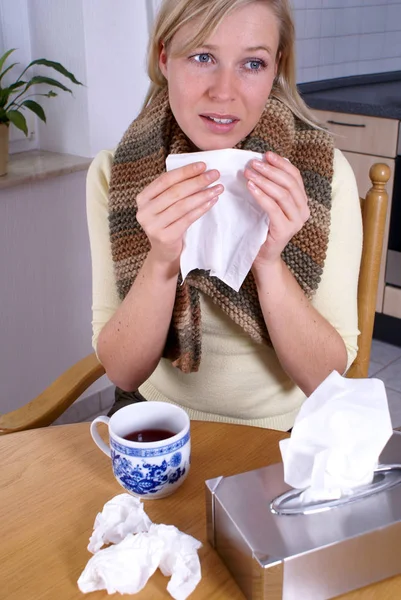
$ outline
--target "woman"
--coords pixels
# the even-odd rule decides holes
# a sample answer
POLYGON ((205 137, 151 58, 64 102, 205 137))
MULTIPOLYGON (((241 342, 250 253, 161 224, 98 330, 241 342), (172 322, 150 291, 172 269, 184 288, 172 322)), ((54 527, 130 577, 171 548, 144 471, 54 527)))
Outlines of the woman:
POLYGON ((192 418, 231 422, 289 430, 302 403, 333 369, 343 374, 357 355, 357 286, 362 238, 359 202, 354 176, 345 158, 334 147, 329 134, 318 127, 296 91, 294 67, 294 31, 288 0, 164 0, 150 42, 148 71, 152 84, 144 110, 128 129, 116 151, 99 153, 88 174, 88 217, 93 266, 93 345, 113 384, 130 393, 128 402, 142 399, 174 402, 186 408, 192 418), (208 273, 193 271, 182 284, 178 265, 186 229, 216 204, 222 191, 217 170, 206 171, 205 163, 196 163, 165 173, 165 158, 171 153, 230 148, 248 149, 265 153, 265 161, 253 161, 244 171, 249 190, 270 219, 268 236, 238 294, 208 273))

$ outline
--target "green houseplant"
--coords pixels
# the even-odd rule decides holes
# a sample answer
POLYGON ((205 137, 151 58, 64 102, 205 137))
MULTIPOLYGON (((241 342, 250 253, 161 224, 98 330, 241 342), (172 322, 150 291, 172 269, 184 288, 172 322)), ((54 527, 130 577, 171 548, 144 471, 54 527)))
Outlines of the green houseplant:
POLYGON ((40 104, 31 98, 41 96, 49 98, 56 97, 57 93, 51 89, 45 93, 36 93, 34 86, 45 85, 51 88, 56 88, 66 92, 73 93, 70 89, 56 79, 39 75, 27 76, 28 69, 35 66, 43 66, 53 69, 67 78, 76 85, 83 85, 76 78, 59 63, 42 58, 34 60, 24 69, 17 79, 5 86, 3 79, 18 63, 13 63, 6 67, 7 60, 16 49, 9 49, 0 58, 0 176, 7 174, 9 129, 10 123, 28 135, 27 123, 23 111, 30 110, 45 123, 46 121, 45 112, 40 104))

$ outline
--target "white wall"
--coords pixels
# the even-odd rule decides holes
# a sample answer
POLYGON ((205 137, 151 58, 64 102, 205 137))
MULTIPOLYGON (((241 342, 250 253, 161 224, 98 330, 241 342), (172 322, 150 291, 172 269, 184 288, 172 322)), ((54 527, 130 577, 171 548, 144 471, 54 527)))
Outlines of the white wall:
POLYGON ((362 74, 401 70, 401 0, 292 0, 296 24, 298 68, 298 82, 362 74))
POLYGON ((118 143, 127 127, 139 112, 148 88, 148 79, 146 73, 146 54, 148 39, 148 17, 146 0, 83 0, 83 9, 85 29, 85 43, 87 74, 90 147, 90 156, 95 154, 102 149, 113 147, 118 143))
MULTIPOLYGON (((29 5, 32 57, 37 58, 47 58, 61 63, 82 82, 87 81, 87 71, 85 57, 85 33, 82 0, 30 0, 29 5)), ((74 97, 67 92, 54 88, 58 98, 41 98, 47 118, 47 124, 39 122, 38 127, 40 149, 62 152, 91 157, 89 130, 89 116, 87 94, 87 88, 76 86, 53 70, 42 67, 37 72, 61 81, 73 91, 74 97)), ((42 86, 36 86, 39 91, 42 86)))
MULTIPOLYGON (((85 171, 0 191, 0 279, 2 283, 0 299, 0 412, 6 412, 24 404, 38 394, 61 373, 80 358, 91 352, 91 267, 85 208, 85 171)), ((92 156, 101 149, 116 145, 124 131, 140 110, 148 85, 145 69, 145 60, 149 19, 146 0, 56 0, 0 0, 0 20, 7 35, 1 36, 6 47, 26 43, 18 58, 24 67, 33 58, 45 57, 60 62, 87 85, 83 88, 73 87, 74 97, 62 91, 56 99, 43 99, 48 123, 34 129, 42 149, 92 156)), ((109 385, 107 378, 103 378, 86 393, 93 393, 109 385)), ((47 69, 41 70, 49 76, 53 73, 47 69)), ((61 76, 54 73, 55 78, 62 80, 61 76)))
MULTIPOLYGON (((44 56, 60 62, 76 76, 78 80, 85 83, 85 87, 72 86, 74 98, 62 91, 57 99, 45 99, 48 124, 39 123, 40 148, 47 150, 57 151, 86 156, 93 156, 101 149, 115 146, 129 124, 138 114, 148 87, 148 80, 145 69, 145 61, 148 38, 148 8, 145 0, 65 0, 31 0, 29 6, 32 53, 34 57, 44 56)), ((48 69, 41 69, 43 73, 49 74, 48 69)), ((66 79, 65 84, 70 88, 70 82, 66 79)))
MULTIPOLYGON (((16 48, 16 50, 8 59, 6 65, 10 65, 15 62, 21 63, 15 66, 4 78, 5 84, 10 83, 16 79, 21 73, 24 67, 28 65, 31 60, 30 29, 28 13, 28 0, 0 0, 0 55, 12 48, 16 48)), ((10 152, 17 152, 34 149, 38 146, 38 138, 36 128, 36 116, 28 110, 24 112, 27 120, 28 129, 30 133, 28 138, 25 137, 24 133, 13 126, 10 126, 10 152)))
MULTIPOLYGON (((0 279, 2 283, 0 298, 0 412, 6 412, 24 404, 38 394, 61 373, 79 359, 91 352, 91 267, 85 208, 85 187, 86 171, 0 191, 0 279)), ((148 86, 145 63, 149 19, 146 0, 119 0, 118 4, 110 0, 28 0, 0 0, 10 8, 10 19, 17 24, 18 10, 26 16, 24 33, 9 34, 5 42, 9 47, 29 31, 29 43, 19 58, 24 66, 33 58, 44 57, 59 61, 86 84, 85 88, 74 87, 74 98, 63 92, 55 99, 43 99, 48 123, 38 128, 41 149, 91 156, 101 149, 114 146, 140 109, 148 86)), ((102 378, 85 395, 96 392, 109 385, 107 378, 102 378)), ((43 72, 50 76, 51 71, 43 68, 43 72)))
POLYGON ((56 377, 76 361, 91 352, 91 279, 90 256, 85 213, 85 171, 0 191, 0 279, 1 283, 0 304, 0 412, 6 412, 24 404, 42 391, 56 377))
MULTIPOLYGON (((153 5, 151 0, 46 0, 0 0, 0 49, 18 46, 16 57, 24 67, 33 59, 43 57, 60 62, 83 83, 85 87, 76 86, 54 71, 43 67, 37 68, 36 72, 60 80, 73 91, 73 96, 55 88, 59 97, 50 99, 40 98, 47 116, 47 123, 43 124, 26 110, 31 138, 27 143, 22 133, 15 131, 11 139, 18 139, 11 146, 11 153, 37 147, 45 150, 56 151, 92 157, 101 149, 115 146, 129 124, 138 114, 148 87, 148 79, 146 73, 146 49, 153 5)), ((41 92, 48 90, 38 85, 36 91, 41 92)))

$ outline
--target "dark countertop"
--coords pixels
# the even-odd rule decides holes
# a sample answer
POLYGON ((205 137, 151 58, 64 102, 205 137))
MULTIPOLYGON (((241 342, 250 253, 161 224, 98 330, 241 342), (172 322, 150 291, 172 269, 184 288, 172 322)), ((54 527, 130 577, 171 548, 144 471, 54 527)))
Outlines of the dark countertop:
POLYGON ((310 108, 347 113, 367 115, 401 120, 401 71, 395 72, 353 76, 299 84, 298 89, 303 99, 310 108))

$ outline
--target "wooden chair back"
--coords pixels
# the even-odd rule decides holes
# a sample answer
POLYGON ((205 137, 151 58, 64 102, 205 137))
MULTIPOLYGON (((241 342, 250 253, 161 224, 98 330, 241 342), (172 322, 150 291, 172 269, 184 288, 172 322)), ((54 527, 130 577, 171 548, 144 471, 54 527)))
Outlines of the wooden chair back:
POLYGON ((377 163, 370 168, 369 175, 372 185, 365 198, 360 198, 361 204, 363 227, 363 245, 358 286, 358 325, 360 333, 358 340, 358 352, 355 360, 347 373, 347 377, 356 378, 364 378, 368 376, 371 347, 375 315, 377 293, 386 224, 388 197, 386 186, 391 174, 387 164, 377 163))

